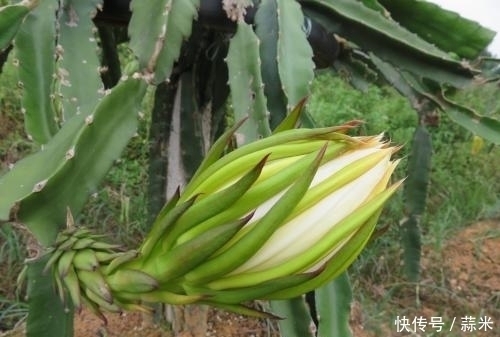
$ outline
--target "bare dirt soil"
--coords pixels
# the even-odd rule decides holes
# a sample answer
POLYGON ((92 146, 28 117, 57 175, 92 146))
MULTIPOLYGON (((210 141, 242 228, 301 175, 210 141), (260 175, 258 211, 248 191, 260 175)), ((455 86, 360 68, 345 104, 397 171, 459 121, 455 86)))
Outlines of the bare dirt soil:
MULTIPOLYGON (((387 302, 381 315, 375 320, 369 317, 372 313, 367 313, 359 302, 354 302, 352 307, 351 324, 354 337, 369 337, 384 336, 397 337, 402 336, 489 337, 500 336, 500 221, 489 220, 476 223, 463 230, 446 243, 441 252, 437 253, 429 247, 424 248, 422 264, 422 280, 419 289, 418 303, 414 285, 405 284, 388 286, 373 292, 373 299, 387 302), (404 316, 411 320, 420 316, 426 319, 428 324, 423 330, 398 332, 395 323, 396 316, 404 316), (475 321, 475 331, 462 331, 461 321, 465 316, 473 317, 475 321), (480 317, 489 317, 492 322, 492 330, 478 331, 480 317), (431 317, 441 317, 444 324, 440 333, 429 325, 431 317)), ((155 324, 150 316, 141 313, 107 314, 107 325, 86 310, 77 315, 75 321, 76 337, 174 337, 171 333, 155 324)), ((211 309, 206 336, 217 337, 277 337, 276 322, 255 319, 211 309)), ((197 337, 188 332, 182 332, 175 337, 197 337)))

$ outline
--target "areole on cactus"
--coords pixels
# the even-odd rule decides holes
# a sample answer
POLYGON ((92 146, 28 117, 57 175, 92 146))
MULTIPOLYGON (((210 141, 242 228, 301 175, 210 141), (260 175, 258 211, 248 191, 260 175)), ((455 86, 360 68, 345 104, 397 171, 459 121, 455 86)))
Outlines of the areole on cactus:
POLYGON ((213 146, 188 185, 165 205, 153 224, 151 230, 137 251, 116 252, 117 247, 99 241, 98 237, 83 229, 71 228, 60 236, 46 268, 53 266, 60 295, 64 297, 63 284, 67 288, 74 305, 78 308, 85 301, 98 315, 101 310, 147 310, 147 303, 162 302, 173 304, 204 303, 247 314, 268 315, 244 306, 244 302, 256 299, 282 299, 294 297, 321 286, 345 270, 359 254, 369 240, 384 204, 402 183, 389 184, 390 178, 398 162, 390 159, 397 148, 382 140, 382 136, 351 137, 344 133, 359 123, 352 122, 341 126, 315 129, 294 129, 282 131, 225 154, 226 145, 241 123, 226 132, 213 146))

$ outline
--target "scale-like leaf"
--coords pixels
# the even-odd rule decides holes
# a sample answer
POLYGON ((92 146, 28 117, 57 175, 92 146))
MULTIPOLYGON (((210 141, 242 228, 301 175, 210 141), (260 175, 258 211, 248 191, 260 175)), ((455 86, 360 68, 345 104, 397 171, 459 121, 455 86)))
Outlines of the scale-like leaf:
POLYGON ((43 245, 48 245, 53 241, 58 231, 65 224, 66 208, 69 207, 74 215, 78 213, 89 195, 94 192, 98 184, 128 142, 129 138, 136 132, 138 111, 146 86, 144 80, 131 78, 116 86, 109 95, 103 98, 92 115, 87 116, 79 115, 67 122, 61 130, 47 145, 45 149, 16 163, 13 169, 0 179, 0 219, 5 221, 14 218, 24 223, 43 245))
POLYGON ((154 82, 158 83, 165 80, 170 76, 174 63, 178 59, 183 41, 187 39, 191 34, 193 20, 196 19, 199 4, 199 0, 154 0, 150 1, 134 0, 131 3, 132 16, 129 24, 130 46, 138 58, 140 69, 154 74, 154 82))
POLYGON ((277 60, 279 73, 283 89, 287 97, 289 109, 298 104, 300 100, 309 95, 310 90, 310 86, 314 77, 314 64, 312 60, 313 54, 312 48, 308 42, 304 26, 304 17, 299 4, 295 1, 283 0, 277 0, 278 34, 278 41, 277 60))
POLYGON ((241 127, 236 134, 244 138, 238 141, 239 145, 271 134, 267 112, 266 98, 264 94, 260 65, 259 48, 259 41, 251 26, 243 22, 239 22, 236 33, 231 39, 227 58, 227 62, 229 73, 229 84, 231 89, 232 101, 234 109, 235 120, 241 120, 247 117, 250 117, 241 127))
POLYGON ((59 57, 56 67, 58 78, 58 91, 61 96, 62 110, 61 116, 64 122, 80 112, 88 114, 94 107, 102 96, 98 91, 103 87, 99 72, 100 63, 97 53, 98 44, 93 32, 94 26, 91 19, 95 15, 96 7, 103 1, 97 0, 86 1, 74 0, 65 0, 60 10, 58 28, 58 48, 57 52, 59 57))
POLYGON ((405 1, 395 0, 378 0, 389 11, 392 18, 409 30, 417 34, 422 38, 435 45, 441 49, 448 52, 452 52, 463 58, 474 59, 482 52, 493 39, 495 35, 495 32, 480 25, 476 22, 472 21, 460 16, 454 12, 446 10, 431 2, 425 1, 409 0, 405 1))
POLYGON ((40 1, 38 6, 27 15, 16 36, 14 44, 16 57, 19 63, 19 76, 23 91, 22 104, 25 114, 25 127, 28 135, 37 142, 43 144, 47 143, 58 130, 52 99, 55 67, 55 43, 56 39, 55 16, 59 1, 55 0, 40 1))

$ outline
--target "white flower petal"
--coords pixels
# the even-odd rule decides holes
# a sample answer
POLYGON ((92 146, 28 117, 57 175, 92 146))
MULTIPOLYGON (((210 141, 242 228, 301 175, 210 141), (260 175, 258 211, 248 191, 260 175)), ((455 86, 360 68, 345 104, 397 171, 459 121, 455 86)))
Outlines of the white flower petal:
MULTIPOLYGON (((387 156, 372 168, 357 179, 347 184, 332 194, 321 200, 313 207, 300 214, 275 232, 257 253, 233 273, 238 273, 254 268, 260 270, 278 265, 298 255, 305 250, 309 249, 317 242, 336 224, 354 211, 365 201, 370 197, 374 188, 384 176, 390 164, 390 151, 387 156)), ((346 165, 373 153, 379 149, 365 149, 348 154, 325 164, 321 167, 323 176, 317 179, 317 184, 325 180, 346 165)), ((266 203, 265 209, 258 208, 256 215, 259 219, 273 205, 266 203)), ((274 197, 272 202, 276 202, 278 198, 274 197)))

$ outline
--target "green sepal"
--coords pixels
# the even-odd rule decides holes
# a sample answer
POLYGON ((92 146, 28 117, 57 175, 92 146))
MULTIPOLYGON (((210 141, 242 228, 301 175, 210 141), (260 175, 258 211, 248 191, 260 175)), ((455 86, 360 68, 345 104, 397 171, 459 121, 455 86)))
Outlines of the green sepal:
POLYGON ((190 240, 176 246, 162 254, 156 256, 146 265, 144 265, 144 271, 150 273, 159 279, 163 283, 183 275, 196 267, 210 256, 228 241, 247 223, 251 216, 234 222, 219 226, 209 230, 201 235, 197 236, 190 240))
POLYGON ((73 259, 76 254, 76 250, 70 250, 63 253, 57 262, 57 270, 59 277, 63 278, 67 273, 69 269, 72 265, 73 259))
POLYGON ((236 123, 222 134, 214 143, 210 148, 200 165, 193 176, 192 176, 191 180, 195 180, 198 176, 214 163, 223 155, 224 151, 234 135, 234 134, 239 128, 248 118, 244 118, 236 123))
POLYGON ((172 231, 176 224, 178 219, 192 206, 195 201, 196 197, 193 197, 187 201, 176 205, 170 212, 160 212, 161 217, 157 217, 152 226, 150 231, 139 249, 139 251, 143 257, 146 260, 150 257, 151 253, 156 245, 162 245, 162 241, 165 239, 169 239, 167 233, 172 231))
POLYGON ((108 265, 106 265, 104 269, 104 273, 107 275, 111 274, 121 266, 126 263, 133 260, 138 257, 140 253, 138 251, 134 250, 129 250, 129 251, 117 253, 117 255, 110 261, 108 265))
POLYGON ((227 188, 203 198, 202 194, 197 202, 181 216, 176 225, 175 230, 171 232, 164 242, 163 247, 166 250, 170 248, 178 238, 180 242, 193 238, 195 235, 185 235, 179 238, 179 236, 204 221, 230 208, 238 200, 243 196, 259 177, 269 155, 265 155, 254 167, 236 182, 227 188))
POLYGON ((196 303, 204 299, 204 296, 198 295, 189 295, 179 294, 172 292, 160 289, 148 292, 142 293, 134 293, 123 291, 116 294, 116 295, 119 300, 130 301, 142 301, 152 303, 163 303, 175 305, 184 305, 189 304, 196 303))
POLYGON ((125 268, 122 268, 117 270, 111 274, 106 276, 105 280, 109 284, 109 288, 114 292, 144 293, 158 289, 159 285, 158 281, 153 277, 145 272, 141 270, 125 268))
MULTIPOLYGON (((211 283, 211 287, 222 288, 229 286, 244 286, 252 284, 301 272, 314 264, 327 254, 334 247, 338 245, 356 232, 360 225, 366 223, 374 214, 378 214, 384 204, 395 191, 398 185, 395 185, 382 192, 335 225, 325 236, 312 247, 303 252, 298 256, 277 266, 260 271, 250 272, 245 272, 226 277, 211 283)), ((342 263, 342 260, 336 260, 337 263, 342 263)))
POLYGON ((249 307, 241 304, 230 304, 208 301, 201 301, 202 304, 206 304, 227 311, 247 316, 263 319, 274 319, 272 320, 280 319, 284 319, 271 313, 270 313, 255 309, 249 307))
POLYGON ((46 254, 50 256, 43 270, 44 274, 45 273, 50 269, 52 269, 55 265, 56 260, 57 262, 64 252, 64 250, 57 249, 57 250, 52 249, 46 254))
POLYGON ((280 290, 273 294, 269 294, 265 299, 276 300, 281 300, 296 297, 318 288, 329 282, 345 270, 358 256, 370 239, 370 236, 375 227, 381 211, 379 210, 355 233, 343 247, 328 260, 322 268, 322 272, 320 273, 314 278, 295 287, 280 290))
POLYGON ((103 276, 99 271, 94 271, 80 270, 74 269, 83 288, 88 288, 95 293, 104 299, 109 303, 112 303, 112 297, 111 290, 107 282, 103 276))
POLYGON ((191 286, 188 284, 183 285, 187 293, 197 294, 196 293, 207 295, 211 301, 228 304, 236 304, 248 301, 266 298, 266 295, 273 293, 282 289, 297 286, 313 278, 317 275, 317 271, 312 273, 306 273, 290 275, 266 281, 250 286, 246 287, 215 290, 210 288, 210 283, 206 286, 191 286))
MULTIPOLYGON (((241 157, 252 154, 258 151, 267 151, 269 154, 269 148, 282 144, 294 142, 318 140, 322 140, 343 141, 349 143, 357 142, 355 140, 342 134, 344 132, 358 125, 360 121, 354 121, 344 125, 332 127, 312 129, 304 129, 286 130, 271 136, 253 142, 239 148, 227 154, 206 168, 199 174, 195 174, 196 178, 193 178, 185 188, 181 198, 186 199, 193 195, 200 185, 211 176, 231 163, 241 157)), ((246 171, 244 168, 240 171, 246 171)))
POLYGON ((180 198, 180 188, 178 187, 172 196, 164 205, 156 217, 158 219, 160 219, 166 216, 177 204, 180 198))
MULTIPOLYGON (((219 225, 240 217, 254 210, 261 204, 285 189, 300 177, 317 155, 313 151, 302 158, 289 163, 285 162, 283 167, 279 169, 279 174, 272 175, 261 181, 256 182, 241 198, 234 203, 232 207, 214 216, 188 232, 184 235, 192 237, 219 225)), ((340 143, 330 145, 323 157, 323 161, 345 150, 346 146, 340 143)), ((246 233, 250 226, 246 226, 238 233, 236 238, 238 238, 246 233)), ((261 177, 268 174, 261 173, 261 177)))
MULTIPOLYGON (((72 302, 72 304, 76 311, 80 311, 82 306, 81 291, 79 280, 74 268, 70 267, 66 275, 63 280, 64 286, 68 292, 72 302)), ((56 281, 58 278, 56 275, 56 281)))
POLYGON ((227 250, 207 261, 197 268, 186 275, 186 279, 190 282, 197 284, 212 280, 230 272, 242 264, 247 260, 265 243, 266 239, 280 227, 290 211, 301 199, 307 190, 319 166, 325 151, 327 147, 323 147, 319 152, 308 168, 303 174, 285 193, 268 212, 258 222, 254 224, 250 230, 227 250))
POLYGON ((291 111, 281 122, 273 131, 273 135, 286 130, 291 130, 297 128, 302 113, 306 102, 308 98, 303 98, 297 103, 291 111))

